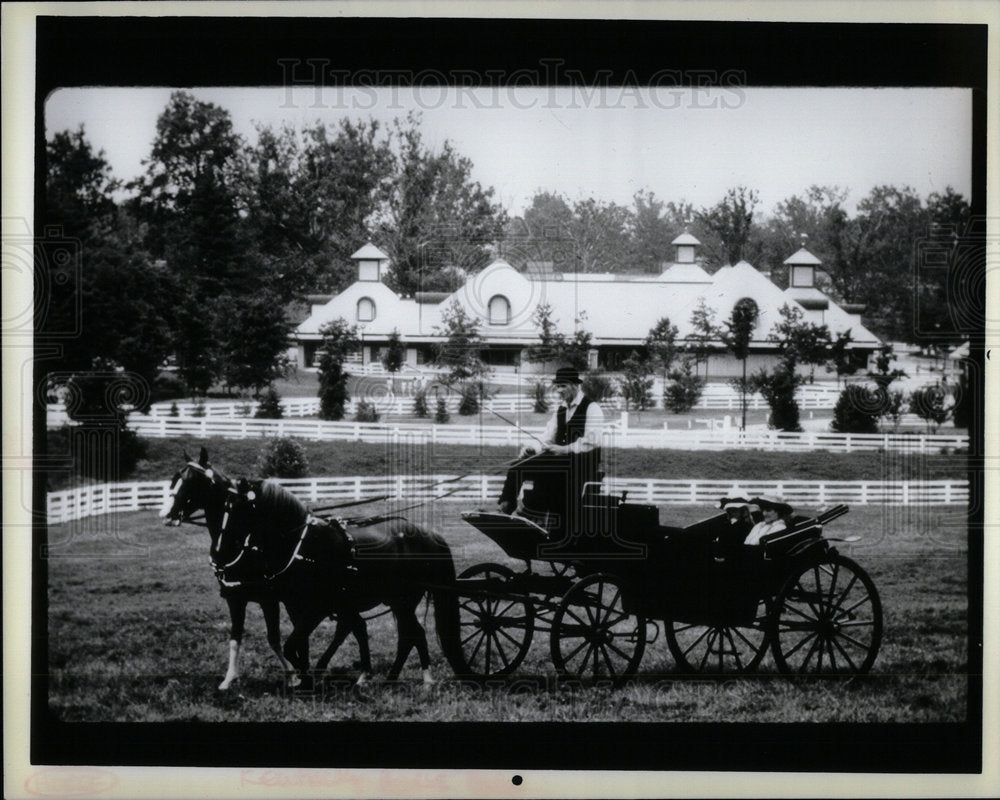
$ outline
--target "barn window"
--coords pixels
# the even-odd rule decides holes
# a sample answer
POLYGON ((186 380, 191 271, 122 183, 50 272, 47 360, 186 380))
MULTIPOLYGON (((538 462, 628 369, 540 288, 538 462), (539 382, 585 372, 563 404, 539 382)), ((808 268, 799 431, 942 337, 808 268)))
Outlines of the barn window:
POLYGON ((357 302, 357 320, 360 322, 369 322, 374 320, 376 311, 374 302, 371 298, 363 297, 357 302))
POLYGON ((501 295, 496 295, 489 301, 489 323, 492 325, 507 325, 510 321, 510 304, 507 298, 501 295))

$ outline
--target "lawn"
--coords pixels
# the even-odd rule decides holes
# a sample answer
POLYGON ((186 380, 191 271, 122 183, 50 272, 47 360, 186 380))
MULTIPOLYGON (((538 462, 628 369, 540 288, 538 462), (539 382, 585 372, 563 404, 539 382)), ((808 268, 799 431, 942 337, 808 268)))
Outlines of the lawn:
MULTIPOLYGON (((376 679, 364 700, 349 693, 357 649, 350 639, 333 662, 333 676, 324 691, 306 696, 288 696, 276 671, 277 663, 265 644, 260 610, 249 609, 242 678, 237 691, 224 695, 215 690, 226 665, 228 616, 207 562, 208 540, 203 528, 164 528, 152 512, 100 517, 50 528, 50 540, 63 542, 49 557, 49 708, 62 720, 145 721, 269 721, 398 720, 743 722, 830 721, 961 721, 966 715, 968 669, 966 535, 958 509, 860 507, 830 527, 831 534, 863 534, 863 542, 843 547, 872 575, 882 597, 886 633, 871 676, 848 683, 843 679, 791 681, 777 675, 769 655, 758 676, 721 681, 685 678, 677 673, 662 636, 648 646, 637 679, 620 690, 572 687, 555 681, 545 634, 539 633, 517 677, 497 689, 478 689, 452 680, 433 632, 433 613, 426 617, 434 672, 440 683, 429 694, 423 693, 415 654, 396 685, 376 679)), ((459 571, 481 561, 506 559, 495 544, 459 520, 460 506, 440 502, 420 519, 441 531, 450 544, 459 571)), ((391 616, 369 621, 375 670, 385 674, 396 642, 391 616)), ((711 513, 711 508, 674 507, 661 509, 661 521, 682 525, 711 513)), ((313 636, 314 658, 333 634, 328 621, 313 636)))
MULTIPOLYGON (((873 451, 860 453, 796 452, 788 453, 750 450, 706 451, 622 449, 604 454, 604 469, 609 477, 645 477, 665 479, 750 480, 784 479, 813 480, 924 480, 963 479, 968 476, 964 456, 873 451)), ((457 474, 482 471, 500 474, 503 462, 516 456, 516 448, 445 445, 418 445, 394 446, 388 441, 384 443, 301 441, 309 464, 308 476, 383 475, 406 473, 457 474)), ((148 439, 146 455, 124 480, 167 480, 182 463, 184 451, 195 457, 202 445, 206 446, 213 463, 229 475, 257 475, 256 460, 267 439, 236 439, 183 437, 148 439)), ((64 488, 56 483, 63 477, 55 473, 51 476, 53 489, 64 488)))

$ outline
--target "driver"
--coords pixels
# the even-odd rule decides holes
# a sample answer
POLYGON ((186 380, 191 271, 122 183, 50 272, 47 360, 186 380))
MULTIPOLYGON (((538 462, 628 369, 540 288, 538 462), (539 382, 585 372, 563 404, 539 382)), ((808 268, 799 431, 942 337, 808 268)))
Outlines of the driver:
POLYGON ((579 504, 567 504, 567 497, 579 499, 585 483, 597 481, 600 456, 600 436, 605 416, 599 404, 585 394, 578 371, 571 367, 559 367, 552 382, 561 401, 542 434, 540 450, 532 446, 523 447, 519 461, 509 470, 499 500, 500 512, 507 514, 529 511, 552 511, 561 514, 579 504), (535 485, 524 507, 519 507, 516 502, 525 479, 531 479, 535 485))

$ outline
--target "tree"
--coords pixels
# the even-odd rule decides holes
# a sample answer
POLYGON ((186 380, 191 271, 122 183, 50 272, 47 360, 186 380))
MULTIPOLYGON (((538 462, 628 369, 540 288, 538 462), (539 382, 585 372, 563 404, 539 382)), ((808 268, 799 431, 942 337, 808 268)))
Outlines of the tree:
POLYGON ((692 353, 695 367, 703 361, 706 366, 706 379, 708 375, 708 364, 712 343, 719 341, 722 335, 722 330, 715 322, 715 311, 706 304, 705 299, 701 297, 697 306, 693 311, 690 320, 694 332, 688 335, 685 341, 687 349, 692 353))
POLYGON ((674 413, 684 413, 692 409, 697 403, 701 396, 706 380, 697 374, 696 365, 694 359, 690 357, 683 357, 679 366, 670 372, 671 383, 667 385, 664 391, 664 405, 674 413))
POLYGON ((741 393, 741 406, 742 414, 741 431, 746 429, 747 361, 752 336, 759 316, 757 303, 750 298, 743 298, 734 305, 729 319, 725 323, 726 329, 723 333, 722 338, 723 342, 736 358, 742 362, 742 377, 739 382, 738 387, 741 393))
POLYGON ((834 407, 831 428, 834 432, 847 433, 872 434, 878 432, 878 426, 880 406, 877 400, 867 388, 856 384, 849 384, 842 390, 834 407))
POLYGON ((394 374, 399 371, 406 361, 406 348, 402 341, 398 330, 394 328, 388 339, 387 346, 382 356, 381 362, 387 371, 394 374))
POLYGON ((376 223, 376 234, 392 259, 392 272, 388 282, 399 292, 409 294, 422 289, 429 277, 449 266, 460 266, 474 272, 485 265, 489 254, 486 246, 500 239, 507 220, 505 211, 493 199, 493 190, 472 179, 473 163, 456 152, 451 142, 445 141, 437 152, 425 147, 420 130, 421 116, 412 112, 405 121, 396 120, 392 134, 392 177, 389 195, 376 223))
POLYGON ((800 363, 808 364, 814 369, 815 365, 824 363, 829 357, 831 346, 829 329, 824 325, 820 326, 804 321, 804 314, 800 308, 785 303, 779 311, 781 319, 773 326, 768 338, 778 344, 779 354, 792 371, 800 363))
POLYGON ((662 317, 649 332, 644 342, 651 364, 662 371, 664 384, 678 353, 677 339, 678 329, 675 325, 672 325, 668 317, 662 317))
POLYGON ((441 382, 449 387, 488 375, 490 370, 481 357, 484 344, 480 329, 480 321, 468 313, 456 298, 450 305, 441 312, 443 325, 434 327, 437 334, 446 337, 446 341, 435 345, 435 363, 447 369, 448 373, 440 378, 441 382))
MULTIPOLYGON (((532 318, 539 331, 539 344, 530 346, 525 350, 525 357, 531 362, 559 362, 573 367, 581 372, 586 371, 589 365, 589 354, 592 347, 592 334, 578 327, 572 338, 567 339, 564 334, 556 330, 556 322, 553 318, 551 305, 543 302, 539 304, 532 318)), ((576 320, 577 324, 586 320, 586 313, 581 311, 581 316, 576 320)))
POLYGON ((129 372, 148 389, 135 395, 141 410, 146 410, 160 366, 170 351, 172 316, 177 294, 168 274, 144 251, 135 221, 116 204, 113 194, 119 187, 102 152, 95 153, 82 127, 75 132, 56 133, 47 145, 44 228, 48 235, 39 238, 34 253, 38 278, 46 288, 45 296, 37 299, 44 312, 36 317, 40 332, 79 332, 61 339, 59 353, 47 362, 53 372, 66 376, 99 371, 107 377, 103 384, 95 379, 77 382, 77 388, 94 393, 75 408, 81 413, 88 407, 110 417, 114 414, 107 401, 107 382, 116 380, 117 370, 129 372))
POLYGON ((765 399, 771 410, 769 424, 771 428, 786 431, 800 431, 799 410, 795 394, 801 379, 796 373, 792 364, 782 359, 771 372, 762 369, 748 379, 748 386, 751 391, 759 392, 765 399))
POLYGON ((827 370, 836 372, 838 387, 843 376, 852 375, 858 370, 859 366, 857 361, 849 347, 852 340, 851 329, 847 329, 838 334, 835 340, 831 343, 828 355, 828 361, 827 370))
POLYGON ((265 290, 251 297, 227 297, 223 305, 228 309, 225 315, 230 324, 223 330, 220 345, 223 378, 228 386, 252 389, 256 397, 262 389, 276 379, 284 376, 288 368, 288 336, 291 328, 282 305, 272 292, 265 290))
POLYGON ((271 386, 263 393, 254 416, 257 418, 278 419, 282 418, 284 414, 280 396, 275 388, 271 386))
POLYGON ((293 438, 276 438, 267 442, 261 449, 256 465, 256 472, 263 477, 274 477, 291 479, 304 477, 308 474, 309 464, 302 444, 293 438))
POLYGON ((638 410, 644 410, 652 404, 652 389, 653 379, 651 375, 652 368, 648 360, 641 357, 633 350, 631 354, 623 363, 623 376, 620 382, 620 391, 626 403, 626 409, 633 407, 638 410))
POLYGON ((350 399, 347 388, 348 373, 342 368, 346 356, 358 346, 357 329, 341 318, 328 323, 319 330, 323 338, 319 349, 318 370, 319 377, 320 415, 322 419, 341 420, 344 415, 346 402, 350 399))
POLYGON ((937 428, 947 419, 948 413, 944 405, 945 393, 939 386, 927 386, 916 389, 909 397, 909 410, 924 420, 928 427, 928 432, 936 432, 937 428))
MULTIPOLYGON (((663 262, 669 260, 671 249, 670 243, 675 237, 670 220, 665 211, 665 204, 656 198, 652 191, 639 191, 633 197, 633 207, 628 224, 628 231, 631 242, 630 252, 632 268, 644 272, 659 273, 663 262)), ((669 370, 669 366, 664 369, 664 374, 669 370)))
POLYGON ((728 190, 723 200, 711 208, 704 208, 696 214, 700 224, 717 235, 721 241, 723 251, 721 255, 725 263, 734 264, 750 255, 748 249, 753 230, 753 220, 754 210, 759 202, 757 192, 744 186, 739 186, 728 190))

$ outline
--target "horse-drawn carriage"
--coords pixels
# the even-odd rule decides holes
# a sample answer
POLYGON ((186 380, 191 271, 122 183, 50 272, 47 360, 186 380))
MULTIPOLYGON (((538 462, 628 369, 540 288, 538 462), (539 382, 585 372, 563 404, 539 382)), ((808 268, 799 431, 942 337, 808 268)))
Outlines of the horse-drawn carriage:
POLYGON ((411 649, 417 649, 426 682, 431 682, 426 638, 414 610, 426 592, 433 596, 437 631, 446 659, 458 676, 485 679, 513 674, 524 661, 536 632, 548 632, 552 661, 561 677, 622 683, 637 671, 647 643, 655 639, 662 623, 669 649, 683 672, 712 674, 755 670, 770 648, 780 672, 863 674, 874 664, 882 637, 882 608, 874 584, 862 567, 840 554, 822 527, 848 511, 840 505, 814 517, 794 517, 785 530, 763 537, 758 545, 743 544, 752 520, 723 512, 681 529, 660 525, 657 507, 626 502, 626 496, 602 491, 600 483, 586 485, 574 525, 546 526, 524 516, 476 511, 461 516, 526 567, 519 572, 501 563, 480 563, 456 576, 448 542, 395 514, 356 520, 317 517, 278 484, 230 480, 210 466, 204 447, 199 461, 190 459, 174 477, 161 515, 169 525, 202 520, 211 536, 211 559, 232 617, 229 670, 220 688, 226 689, 238 675, 237 662, 246 604, 257 601, 265 610, 269 641, 287 672, 309 677, 308 639, 323 617, 335 616, 339 626, 318 666, 322 669, 349 633, 358 640, 365 675, 371 668, 363 611, 385 604, 397 618, 398 646, 389 677, 397 677, 411 649), (284 603, 295 629, 279 649, 278 601, 284 603))
POLYGON ((769 648, 781 673, 866 673, 878 654, 882 630, 882 609, 876 588, 867 573, 823 536, 823 526, 848 511, 840 505, 814 517, 795 517, 787 529, 764 538, 759 546, 742 544, 751 522, 722 512, 683 529, 660 525, 656 506, 627 503, 624 495, 602 493, 599 485, 588 485, 576 536, 553 538, 545 527, 523 517, 484 512, 463 513, 463 518, 499 545, 510 558, 526 563, 521 572, 499 563, 476 564, 459 575, 463 654, 469 673, 482 678, 512 674, 525 659, 536 632, 548 632, 552 662, 561 677, 623 681, 637 672, 646 644, 656 638, 661 621, 669 648, 681 671, 711 674, 749 672, 758 666, 769 648))

